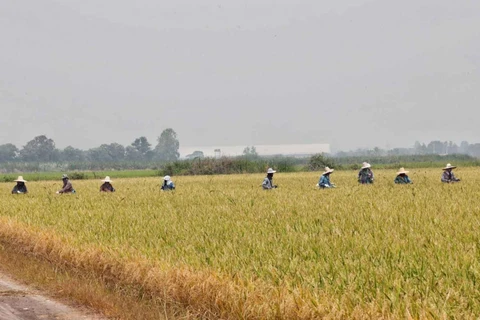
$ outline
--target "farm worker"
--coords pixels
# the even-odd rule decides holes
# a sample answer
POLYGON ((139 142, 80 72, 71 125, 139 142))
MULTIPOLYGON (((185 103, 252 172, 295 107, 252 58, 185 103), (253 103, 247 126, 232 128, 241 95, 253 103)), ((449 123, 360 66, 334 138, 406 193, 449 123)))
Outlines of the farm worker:
POLYGON ((175 185, 173 181, 172 181, 170 176, 168 175, 166 175, 163 180, 164 180, 161 189, 164 191, 174 190, 175 189, 175 185))
POLYGON ((330 174, 335 170, 328 167, 325 167, 325 171, 321 176, 317 185, 320 188, 334 188, 335 186, 334 184, 330 182, 330 174))
POLYGON ((444 171, 441 178, 441 181, 445 183, 451 183, 458 182, 461 180, 457 178, 456 178, 452 170, 456 168, 456 166, 452 166, 449 162, 449 164, 447 164, 445 168, 443 168, 444 171))
POLYGON ((76 191, 74 190, 72 185, 70 181, 69 180, 68 176, 65 174, 63 174, 62 178, 63 184, 63 188, 55 193, 58 193, 56 194, 71 193, 75 193, 76 191))
POLYGON ((396 185, 397 184, 411 184, 413 183, 410 179, 407 174, 410 171, 404 171, 406 170, 402 167, 397 173, 397 175, 394 181, 396 185))
POLYGON ((362 184, 372 184, 374 180, 374 175, 371 169, 370 170, 371 166, 369 163, 365 162, 363 162, 362 167, 359 172, 358 177, 358 182, 362 184))
POLYGON ((19 176, 16 180, 13 180, 18 183, 14 186, 14 187, 11 193, 14 194, 25 194, 28 192, 25 184, 26 180, 23 179, 23 176, 19 176))
POLYGON ((113 187, 111 183, 112 181, 109 176, 106 176, 105 179, 101 180, 103 183, 100 188, 100 192, 115 192, 115 188, 113 187))
POLYGON ((277 188, 277 185, 273 185, 273 176, 276 171, 271 168, 270 167, 267 171, 267 175, 264 180, 262 184, 262 186, 264 190, 268 190, 272 189, 277 188))

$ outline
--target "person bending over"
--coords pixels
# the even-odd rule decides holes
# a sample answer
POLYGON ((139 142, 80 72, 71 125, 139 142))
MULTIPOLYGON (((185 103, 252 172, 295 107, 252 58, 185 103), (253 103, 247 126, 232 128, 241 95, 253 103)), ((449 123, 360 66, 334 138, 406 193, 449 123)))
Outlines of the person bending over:
POLYGON ((362 165, 362 167, 359 172, 358 177, 358 182, 361 184, 373 184, 374 179, 374 175, 371 169, 371 165, 369 163, 365 162, 362 165))
POLYGON ((461 180, 457 178, 456 178, 452 170, 456 168, 456 166, 452 166, 450 163, 442 170, 444 171, 441 178, 441 181, 445 183, 453 183, 458 182, 461 180))
POLYGON ((173 181, 172 181, 170 176, 168 175, 167 174, 164 178, 163 184, 161 188, 161 190, 166 191, 174 190, 175 189, 175 185, 173 181))
POLYGON ((334 184, 330 182, 330 174, 333 173, 334 169, 330 169, 329 167, 325 167, 325 171, 321 176, 317 185, 318 187, 323 189, 326 188, 334 188, 335 186, 334 184))
POLYGON ((103 183, 100 187, 100 192, 115 192, 115 188, 113 187, 111 183, 113 182, 108 175, 107 177, 106 175, 105 179, 101 180, 103 183))
POLYGON ((394 181, 395 184, 411 184, 413 183, 407 175, 408 171, 404 171, 406 170, 402 167, 397 173, 397 175, 394 181))
POLYGON ((278 186, 273 184, 273 176, 276 171, 271 168, 270 167, 267 171, 267 175, 264 180, 262 184, 262 188, 265 190, 268 190, 277 188, 278 186))
POLYGON ((28 191, 25 183, 27 182, 27 181, 23 179, 23 176, 19 176, 14 182, 18 182, 17 183, 14 187, 11 193, 14 194, 24 194, 28 193, 28 191))
POLYGON ((62 177, 63 185, 62 189, 56 192, 58 194, 73 193, 77 192, 73 189, 72 183, 69 180, 68 176, 65 173, 62 177))

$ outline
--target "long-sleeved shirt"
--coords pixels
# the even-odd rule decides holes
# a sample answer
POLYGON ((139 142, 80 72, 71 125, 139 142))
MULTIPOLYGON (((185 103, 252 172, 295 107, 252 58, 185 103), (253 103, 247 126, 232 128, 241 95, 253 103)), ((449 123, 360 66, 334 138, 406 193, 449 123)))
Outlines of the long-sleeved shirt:
POLYGON ((62 193, 75 193, 75 190, 74 190, 72 185, 70 181, 68 180, 64 180, 63 183, 63 188, 57 192, 62 193))
POLYGON ((25 184, 19 184, 15 185, 12 191, 12 194, 23 194, 28 193, 27 188, 25 184))
POLYGON ((106 182, 102 184, 100 188, 100 192, 115 192, 115 188, 113 187, 111 183, 107 182, 106 182))
POLYGON ((408 176, 406 175, 397 175, 397 176, 394 181, 397 184, 411 184, 412 182, 408 176))
POLYGON ((319 180, 318 185, 321 188, 330 188, 335 186, 330 182, 330 180, 329 175, 322 175, 319 180))
POLYGON ((371 169, 370 168, 360 169, 358 176, 358 179, 359 183, 364 184, 369 184, 373 183, 374 177, 374 175, 371 169))
POLYGON ((174 190, 175 188, 175 183, 174 185, 173 181, 168 181, 167 183, 163 183, 165 184, 160 188, 165 191, 174 190))
POLYGON ((278 187, 275 185, 273 185, 273 179, 270 179, 267 177, 266 176, 262 184, 263 189, 266 190, 272 189, 278 187))
POLYGON ((445 170, 442 175, 441 180, 443 182, 448 183, 453 182, 457 182, 461 180, 457 178, 456 178, 453 172, 454 171, 451 171, 445 170))

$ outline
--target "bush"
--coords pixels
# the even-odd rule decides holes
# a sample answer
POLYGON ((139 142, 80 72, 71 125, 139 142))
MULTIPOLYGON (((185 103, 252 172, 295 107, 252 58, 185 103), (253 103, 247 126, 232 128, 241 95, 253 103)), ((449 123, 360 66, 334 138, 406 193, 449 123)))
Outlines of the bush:
POLYGON ((70 180, 71 179, 76 180, 81 180, 88 179, 88 177, 86 173, 82 172, 75 172, 69 175, 70 180))
POLYGON ((322 170, 326 167, 335 168, 336 164, 334 160, 325 156, 325 155, 321 154, 317 154, 312 156, 311 156, 306 169, 310 171, 315 171, 322 170))
POLYGON ((248 159, 244 157, 231 158, 227 157, 223 157, 219 159, 209 158, 189 160, 185 160, 173 162, 162 165, 158 168, 158 175, 204 175, 227 174, 258 173, 264 173, 270 167, 274 168, 282 172, 295 172, 297 164, 305 161, 304 159, 300 160, 299 159, 282 157, 272 158, 266 158, 248 159))

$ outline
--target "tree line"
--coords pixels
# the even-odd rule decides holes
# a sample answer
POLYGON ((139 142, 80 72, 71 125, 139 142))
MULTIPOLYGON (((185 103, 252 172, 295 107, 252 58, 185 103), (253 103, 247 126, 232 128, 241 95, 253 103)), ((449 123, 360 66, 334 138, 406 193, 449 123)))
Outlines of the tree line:
POLYGON ((462 154, 474 157, 480 157, 480 143, 475 143, 471 144, 466 141, 462 141, 459 146, 455 142, 449 141, 443 141, 435 140, 428 143, 423 143, 416 141, 413 147, 407 148, 402 148, 384 149, 377 147, 370 149, 359 149, 352 151, 343 151, 337 152, 334 156, 338 158, 353 157, 363 156, 364 157, 374 157, 397 156, 422 155, 451 155, 462 154))
POLYGON ((0 162, 4 163, 7 162, 113 162, 130 161, 134 162, 149 161, 158 161, 167 162, 179 160, 179 141, 176 133, 173 129, 169 128, 164 130, 157 139, 157 143, 154 149, 145 136, 135 139, 131 144, 126 147, 118 143, 103 144, 98 147, 87 150, 83 150, 69 146, 63 149, 56 148, 54 140, 44 135, 36 136, 20 149, 13 144, 9 143, 0 145, 0 162))

